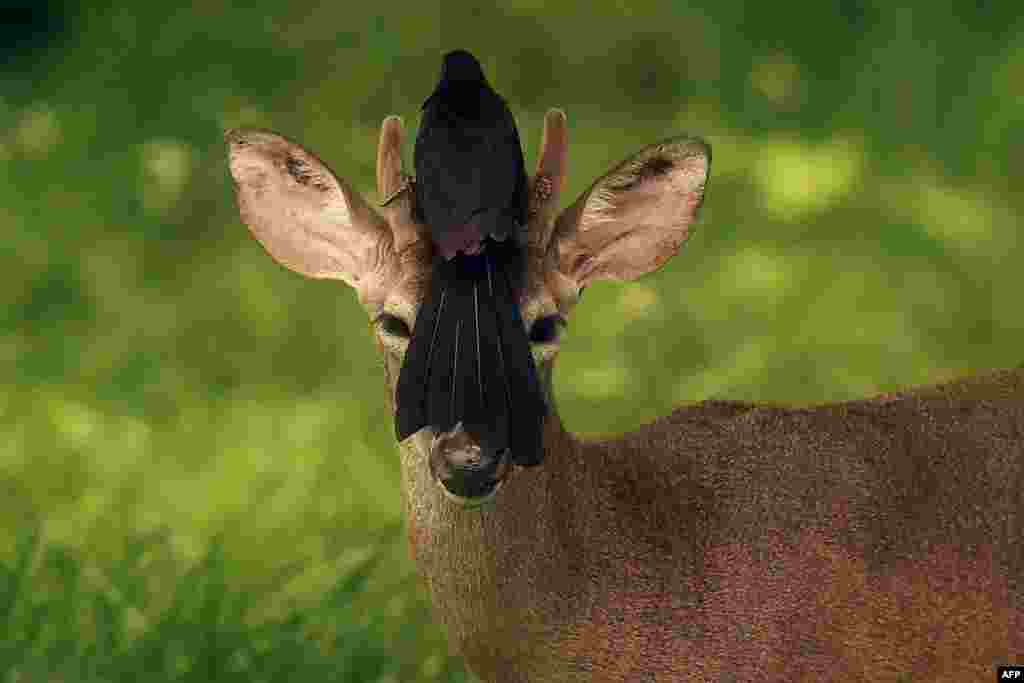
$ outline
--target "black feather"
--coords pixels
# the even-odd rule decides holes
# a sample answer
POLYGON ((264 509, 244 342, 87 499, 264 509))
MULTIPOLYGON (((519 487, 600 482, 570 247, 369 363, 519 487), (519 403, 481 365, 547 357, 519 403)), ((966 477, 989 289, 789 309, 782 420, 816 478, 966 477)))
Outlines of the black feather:
POLYGON ((511 419, 510 446, 515 464, 538 465, 543 455, 541 445, 541 430, 543 417, 547 414, 547 407, 540 384, 525 328, 519 312, 513 282, 516 274, 508 272, 506 260, 497 260, 491 280, 496 304, 498 329, 511 419))
MULTIPOLYGON (((427 380, 426 411, 427 424, 433 426, 436 431, 449 431, 454 425, 455 421, 452 408, 452 376, 458 340, 458 322, 466 317, 465 303, 457 289, 457 282, 454 262, 444 262, 435 270, 434 275, 443 279, 445 283, 445 306, 438 318, 432 351, 430 356, 427 380)), ((410 339, 410 346, 416 341, 410 339)))
POLYGON ((396 386, 396 436, 400 442, 427 424, 427 403, 426 390, 430 372, 430 360, 433 355, 446 303, 447 280, 443 273, 437 272, 446 265, 439 261, 435 266, 429 284, 414 325, 405 357, 396 386))
POLYGON ((453 407, 452 412, 455 422, 462 421, 469 433, 474 433, 481 424, 482 413, 479 407, 479 394, 477 376, 477 354, 476 339, 479 314, 475 292, 479 278, 473 272, 477 267, 476 261, 482 261, 482 256, 467 256, 459 254, 452 262, 456 268, 457 283, 455 287, 459 301, 460 316, 456 321, 457 344, 452 378, 451 401, 453 407))
POLYGON ((500 336, 498 330, 499 321, 496 301, 491 284, 494 257, 488 248, 484 263, 486 272, 477 287, 479 302, 479 346, 478 359, 481 369, 482 405, 492 420, 491 426, 494 441, 507 446, 509 437, 509 424, 511 409, 507 379, 500 336))

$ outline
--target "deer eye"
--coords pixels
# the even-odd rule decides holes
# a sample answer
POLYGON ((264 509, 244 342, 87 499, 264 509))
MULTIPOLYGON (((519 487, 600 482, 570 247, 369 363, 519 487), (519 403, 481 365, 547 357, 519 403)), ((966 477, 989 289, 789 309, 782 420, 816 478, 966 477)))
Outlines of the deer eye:
POLYGON ((376 322, 382 332, 395 337, 408 338, 411 336, 411 331, 407 324, 400 318, 391 314, 384 313, 376 318, 376 322))
POLYGON ((552 343, 558 340, 559 334, 561 327, 565 325, 565 320, 557 315, 549 315, 537 319, 533 324, 530 330, 529 338, 531 343, 542 344, 552 343))

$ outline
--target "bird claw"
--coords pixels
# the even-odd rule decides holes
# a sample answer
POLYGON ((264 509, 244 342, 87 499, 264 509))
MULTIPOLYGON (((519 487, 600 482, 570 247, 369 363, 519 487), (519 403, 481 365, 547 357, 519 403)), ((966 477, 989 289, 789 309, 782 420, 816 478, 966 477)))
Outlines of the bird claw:
POLYGON ((530 207, 529 213, 532 215, 538 212, 540 205, 549 200, 553 194, 553 180, 546 174, 539 173, 535 176, 532 190, 533 200, 530 207))
POLYGON ((553 181, 551 177, 545 174, 539 174, 535 177, 534 186, 534 196, 540 201, 546 201, 551 198, 553 191, 553 181))
POLYGON ((411 191, 415 183, 415 177, 402 172, 401 177, 402 181, 400 186, 386 197, 380 202, 380 207, 386 207, 398 198, 403 193, 407 191, 411 191))

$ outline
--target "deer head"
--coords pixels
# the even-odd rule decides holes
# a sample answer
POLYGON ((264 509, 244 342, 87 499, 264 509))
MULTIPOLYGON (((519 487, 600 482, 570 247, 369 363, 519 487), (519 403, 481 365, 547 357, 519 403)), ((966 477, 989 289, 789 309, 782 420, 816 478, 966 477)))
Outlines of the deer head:
MULTIPOLYGON (((400 155, 403 132, 400 119, 391 116, 383 122, 377 156, 377 189, 384 202, 376 209, 310 151, 278 134, 256 130, 233 130, 226 133, 240 213, 256 238, 279 263, 307 277, 342 280, 354 289, 373 324, 378 345, 381 350, 393 409, 395 385, 430 271, 433 254, 424 227, 415 221, 400 155)), ((556 211, 566 172, 567 138, 565 114, 553 109, 546 116, 538 168, 532 182, 530 221, 518 238, 528 258, 520 308, 549 405, 554 406, 550 372, 559 348, 560 331, 584 288, 596 280, 631 280, 662 266, 685 242, 701 204, 710 164, 710 149, 701 139, 680 137, 647 146, 606 173, 562 213, 556 211)), ((452 441, 452 453, 473 453, 464 433, 436 435, 426 427, 400 443, 404 456, 430 462, 436 480, 451 463, 438 461, 437 440, 452 441)), ((462 505, 479 504, 483 500, 462 498, 441 487, 450 500, 462 505)), ((505 467, 497 475, 505 480, 517 468, 505 467)))

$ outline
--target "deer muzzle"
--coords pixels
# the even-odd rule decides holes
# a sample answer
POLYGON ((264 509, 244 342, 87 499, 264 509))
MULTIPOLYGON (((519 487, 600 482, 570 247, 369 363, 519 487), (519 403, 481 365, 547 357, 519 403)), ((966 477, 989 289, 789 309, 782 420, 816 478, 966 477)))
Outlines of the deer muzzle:
POLYGON ((466 508, 481 505, 495 495, 511 469, 508 449, 492 447, 484 436, 474 434, 474 430, 467 430, 460 420, 450 431, 440 432, 433 437, 429 457, 431 473, 450 499, 466 508))

